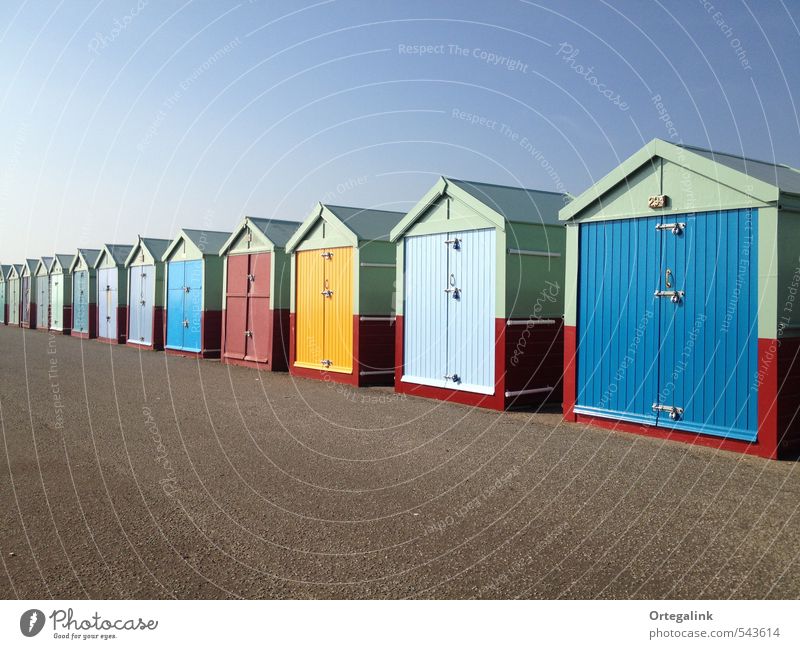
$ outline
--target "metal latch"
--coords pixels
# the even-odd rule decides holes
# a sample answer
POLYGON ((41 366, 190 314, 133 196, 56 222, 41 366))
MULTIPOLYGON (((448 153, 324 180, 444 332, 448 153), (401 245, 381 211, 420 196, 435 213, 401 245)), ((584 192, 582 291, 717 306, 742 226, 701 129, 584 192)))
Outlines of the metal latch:
POLYGON ((183 322, 184 329, 189 327, 189 323, 188 319, 185 319, 183 322))
POLYGON ((447 245, 453 245, 453 249, 456 250, 460 250, 461 248, 461 239, 457 238, 452 238, 454 239, 450 239, 443 241, 447 245))
POLYGON ((321 361, 321 364, 326 367, 330 367, 333 363, 332 361, 328 359, 325 359, 321 361))
POLYGON ((459 375, 454 373, 455 374, 449 375, 444 375, 443 379, 452 381, 455 383, 460 383, 461 381, 459 375))
POLYGON ((109 317, 111 316, 107 316, 106 319, 108 321, 110 321, 111 318, 109 317))
POLYGON ((683 414, 684 409, 676 406, 661 405, 653 402, 652 409, 655 412, 664 412, 668 413, 670 418, 674 421, 678 420, 683 414))
POLYGON ((333 257, 333 253, 329 251, 328 251, 321 253, 321 257, 325 259, 332 259, 333 257))
POLYGON ((144 299, 140 301, 140 303, 143 307, 146 303, 146 302, 144 299))
POLYGON ((252 337, 252 331, 248 330, 247 329, 244 333, 245 337, 252 337))
POLYGON ((190 287, 186 286, 183 287, 185 293, 188 293, 190 291, 190 287))
POLYGON ((680 222, 673 223, 667 223, 657 224, 655 227, 656 230, 671 230, 672 234, 678 235, 682 234, 686 227, 686 223, 680 222))
POLYGON ((248 281, 252 282, 255 280, 255 276, 252 274, 248 274, 247 277, 248 281))
POLYGON ((459 299, 461 290, 454 285, 456 281, 454 276, 455 275, 451 273, 449 277, 449 287, 444 289, 444 292, 449 293, 453 293, 454 299, 459 299))
POLYGON ((333 295, 333 291, 329 289, 324 289, 326 290, 321 291, 321 294, 326 297, 330 297, 333 295))
POLYGON ((685 291, 669 290, 657 290, 653 293, 655 297, 669 297, 673 303, 677 304, 682 300, 685 295, 685 291))

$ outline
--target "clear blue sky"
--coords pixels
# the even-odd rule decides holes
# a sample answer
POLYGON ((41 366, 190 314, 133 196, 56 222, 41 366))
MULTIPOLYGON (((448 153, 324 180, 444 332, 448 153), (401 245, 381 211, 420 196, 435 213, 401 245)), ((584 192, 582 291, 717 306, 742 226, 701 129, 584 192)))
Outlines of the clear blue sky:
POLYGON ((800 166, 800 4, 795 0, 734 1, 490 1, 224 1, 111 0, 97 4, 82 0, 17 2, 5 0, 0 6, 0 255, 3 263, 100 244, 133 242, 137 234, 171 238, 181 226, 230 230, 244 214, 302 220, 316 201, 404 210, 415 203, 439 175, 579 193, 654 136, 800 166), (652 97, 658 95, 674 126, 669 132, 652 97))

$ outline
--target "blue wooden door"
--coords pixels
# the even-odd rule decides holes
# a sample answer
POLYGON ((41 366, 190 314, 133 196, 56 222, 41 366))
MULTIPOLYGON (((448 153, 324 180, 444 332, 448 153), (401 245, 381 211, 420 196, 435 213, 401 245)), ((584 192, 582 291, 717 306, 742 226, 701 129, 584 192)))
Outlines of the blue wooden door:
POLYGON ((404 244, 404 335, 403 381, 412 383, 442 387, 446 386, 447 362, 447 301, 446 287, 448 250, 446 233, 406 237, 404 244))
POLYGON ((493 394, 495 390, 495 359, 494 348, 496 264, 495 229, 483 229, 471 231, 448 233, 448 268, 446 296, 447 310, 447 369, 446 376, 450 388, 484 394, 493 394))
POLYGON ((202 291, 203 287, 202 276, 202 260, 185 261, 185 268, 184 319, 189 324, 185 327, 183 347, 187 351, 201 351, 202 309, 202 291))
POLYGON ((166 346, 175 349, 183 349, 184 341, 184 293, 185 261, 175 261, 168 264, 167 292, 167 335, 166 346))
POLYGON ((660 294, 660 317, 659 390, 654 405, 658 410, 659 420, 673 428, 751 441, 757 438, 757 383, 752 379, 757 373, 757 311, 758 307, 757 210, 728 210, 676 216, 663 223, 659 231, 662 241, 662 265, 658 290, 660 294))
POLYGON ((661 220, 657 217, 580 224, 580 243, 577 345, 576 413, 599 414, 651 425, 657 423, 657 413, 651 409, 658 391, 659 301, 653 294, 659 280, 661 261, 661 236, 656 227, 661 220))
POLYGON ((50 299, 50 288, 48 276, 39 276, 37 283, 37 307, 36 320, 37 328, 47 329, 49 325, 50 299))
POLYGON ((89 282, 88 271, 76 271, 73 276, 73 331, 80 333, 88 333, 88 304, 89 282))
POLYGON ((114 339, 117 337, 117 306, 118 302, 117 289, 118 272, 116 268, 104 268, 98 270, 97 282, 98 302, 98 335, 103 338, 114 339))

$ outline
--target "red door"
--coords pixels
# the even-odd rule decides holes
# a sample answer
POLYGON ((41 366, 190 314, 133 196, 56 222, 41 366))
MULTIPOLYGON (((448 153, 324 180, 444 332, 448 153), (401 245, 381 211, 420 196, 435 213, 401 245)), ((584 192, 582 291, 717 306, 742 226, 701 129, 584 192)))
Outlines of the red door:
POLYGON ((271 345, 272 324, 270 317, 270 292, 271 256, 268 252, 250 255, 248 306, 247 329, 249 333, 246 337, 246 359, 259 362, 265 362, 269 360, 271 345))
POLYGON ((249 255, 232 255, 227 257, 226 309, 225 320, 225 357, 236 359, 244 359, 246 348, 247 312, 247 305, 249 262, 249 255))

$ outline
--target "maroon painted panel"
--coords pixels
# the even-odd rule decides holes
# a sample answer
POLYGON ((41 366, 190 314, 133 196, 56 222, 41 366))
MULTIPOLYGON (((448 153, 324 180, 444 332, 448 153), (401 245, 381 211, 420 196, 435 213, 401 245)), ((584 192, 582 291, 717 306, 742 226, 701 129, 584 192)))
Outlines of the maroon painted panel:
POLYGON ((269 308, 270 301, 268 297, 259 297, 251 295, 248 299, 247 314, 247 328, 251 335, 245 337, 246 343, 245 359, 262 362, 266 362, 270 356, 272 328, 271 315, 269 308))
POLYGON ((252 276, 252 280, 250 284, 249 294, 252 296, 265 297, 270 297, 271 253, 250 254, 250 269, 249 271, 252 276))
POLYGON ((246 352, 245 335, 245 331, 247 323, 247 297, 228 295, 225 314, 225 343, 224 356, 227 357, 240 359, 244 358, 246 352))
POLYGON ((235 255, 227 257, 226 298, 226 304, 224 330, 223 355, 230 358, 241 359, 245 357, 245 331, 247 323, 247 302, 249 263, 249 255, 235 255))

